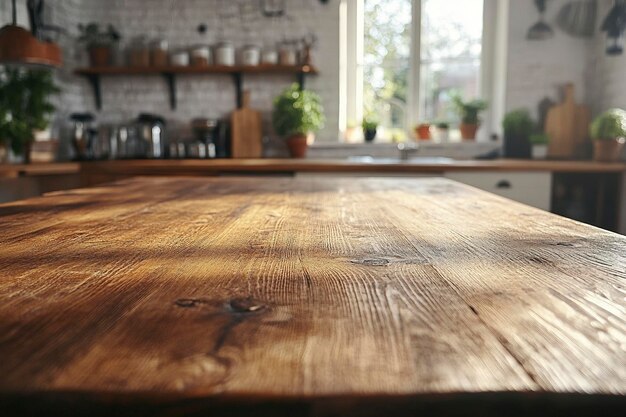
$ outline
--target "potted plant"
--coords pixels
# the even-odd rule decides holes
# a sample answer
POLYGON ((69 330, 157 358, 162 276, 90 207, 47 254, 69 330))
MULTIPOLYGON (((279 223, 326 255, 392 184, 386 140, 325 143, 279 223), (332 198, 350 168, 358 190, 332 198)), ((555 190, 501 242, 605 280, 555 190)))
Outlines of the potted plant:
POLYGON ((376 138, 378 126, 378 122, 374 119, 370 117, 363 120, 362 125, 363 133, 365 142, 373 142, 376 138))
POLYGON ((531 156, 531 148, 530 137, 535 128, 535 124, 532 119, 528 111, 524 109, 519 109, 507 113, 503 121, 504 137, 504 156, 507 158, 518 158, 529 159, 531 156))
POLYGON ((439 142, 447 142, 449 139, 449 123, 445 121, 441 121, 436 124, 436 131, 437 135, 436 135, 439 142))
POLYGON ((594 142, 594 160, 601 162, 615 162, 619 160, 626 140, 626 111, 621 109, 611 109, 597 117, 593 122, 591 126, 591 136, 594 142))
POLYGON ((481 121, 479 117, 481 111, 487 110, 487 102, 481 99, 477 99, 466 102, 458 95, 453 97, 453 102, 457 112, 461 118, 461 122, 460 126, 461 136, 463 140, 475 140, 477 131, 479 129, 481 121))
POLYGON ((0 75, 0 140, 4 141, 15 155, 23 155, 24 164, 30 162, 30 151, 31 145, 34 140, 36 131, 46 129, 49 123, 49 116, 54 112, 55 108, 49 100, 50 96, 60 91, 54 82, 51 72, 44 70, 27 70, 19 68, 7 68, 0 75))
POLYGON ((548 148, 549 138, 547 134, 543 133, 536 133, 531 135, 529 139, 532 147, 531 154, 533 159, 546 159, 548 154, 548 148))
POLYGON ((415 131, 416 135, 419 140, 430 140, 431 138, 431 124, 426 122, 424 122, 419 124, 415 127, 415 131))
POLYGON ((275 98, 272 119, 273 125, 276 133, 285 138, 290 152, 291 156, 297 158, 305 158, 307 149, 307 135, 317 132, 323 127, 325 120, 323 107, 319 96, 311 91, 300 89, 299 84, 294 84, 282 92, 279 96, 275 98))
POLYGON ((113 54, 113 48, 122 37, 113 25, 108 25, 105 30, 101 30, 99 24, 91 22, 86 25, 79 24, 80 35, 78 40, 86 45, 89 54, 90 64, 93 67, 110 66, 113 54))

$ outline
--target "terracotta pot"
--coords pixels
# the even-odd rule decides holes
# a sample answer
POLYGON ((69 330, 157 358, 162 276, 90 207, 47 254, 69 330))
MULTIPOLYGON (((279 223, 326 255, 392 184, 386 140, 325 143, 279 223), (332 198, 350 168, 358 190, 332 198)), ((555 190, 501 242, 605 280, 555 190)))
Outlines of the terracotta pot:
POLYGON ((305 158, 307 151, 308 147, 307 140, 307 136, 303 134, 298 134, 290 136, 287 140, 287 145, 289 149, 290 154, 292 158, 305 158))
POLYGON ((607 140, 602 139, 594 141, 594 160, 600 162, 616 162, 620 160, 625 141, 625 138, 617 138, 619 139, 607 140))
POLYGON ((479 128, 479 125, 462 123, 461 124, 460 126, 461 136, 463 140, 475 140, 476 138, 476 134, 479 128))
POLYGON ((111 65, 112 51, 110 47, 102 46, 98 46, 89 48, 89 53, 90 65, 93 67, 106 67, 111 65))
POLYGON ((431 125, 429 124, 421 124, 416 127, 415 131, 418 138, 418 139, 423 140, 430 140, 431 138, 431 133, 430 128, 431 130, 431 125))

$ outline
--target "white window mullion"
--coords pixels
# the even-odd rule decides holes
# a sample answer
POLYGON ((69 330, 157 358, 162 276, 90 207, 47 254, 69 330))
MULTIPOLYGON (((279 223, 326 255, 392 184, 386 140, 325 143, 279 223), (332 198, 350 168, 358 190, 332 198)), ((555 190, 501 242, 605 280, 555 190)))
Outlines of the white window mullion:
POLYGON ((345 7, 345 27, 346 27, 344 51, 342 55, 345 56, 345 71, 342 71, 345 84, 343 88, 345 96, 345 115, 341 121, 341 127, 344 132, 349 122, 360 123, 363 117, 363 65, 364 43, 364 0, 343 0, 342 7, 345 7))
POLYGON ((420 110, 419 106, 421 85, 420 87, 421 55, 421 22, 422 0, 413 0, 412 5, 411 43, 411 54, 408 84, 409 92, 407 99, 407 106, 408 116, 406 117, 408 125, 406 128, 411 133, 414 125, 418 123, 420 118, 420 110))
POLYGON ((489 101, 489 108, 485 116, 483 131, 488 135, 493 133, 500 134, 502 130, 501 121, 504 116, 506 93, 508 26, 509 0, 485 0, 484 7, 483 40, 483 44, 481 60, 481 91, 482 97, 489 101))

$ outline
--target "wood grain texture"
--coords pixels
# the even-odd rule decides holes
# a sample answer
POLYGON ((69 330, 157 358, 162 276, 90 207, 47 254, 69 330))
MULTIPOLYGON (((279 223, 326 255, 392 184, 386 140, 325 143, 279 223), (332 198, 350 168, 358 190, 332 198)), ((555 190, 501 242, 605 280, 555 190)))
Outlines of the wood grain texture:
POLYGON ((189 415, 249 415, 252 409, 258 415, 361 415, 464 415, 470 410, 482 416, 513 415, 557 415, 564 404, 569 415, 618 414, 626 403, 626 284, 626 238, 559 217, 442 179, 382 180, 140 178, 91 189, 76 190, 0 206, 0 406, 20 411, 45 410, 47 415, 62 415, 69 409, 89 415, 189 415))

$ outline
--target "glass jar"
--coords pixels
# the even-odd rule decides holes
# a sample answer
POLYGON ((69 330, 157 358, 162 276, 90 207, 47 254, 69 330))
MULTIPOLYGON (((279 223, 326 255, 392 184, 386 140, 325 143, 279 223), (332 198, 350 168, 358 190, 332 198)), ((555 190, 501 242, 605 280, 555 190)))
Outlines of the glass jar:
POLYGON ((276 48, 267 48, 263 50, 262 55, 262 64, 271 65, 277 65, 279 61, 279 57, 276 48))
POLYGON ((164 67, 168 65, 168 55, 169 45, 167 41, 163 40, 156 40, 152 42, 151 55, 151 62, 152 66, 157 67, 164 67))
POLYGON ((210 65, 211 61, 211 51, 209 47, 205 45, 198 45, 193 47, 190 51, 191 63, 192 66, 206 66, 210 65))
POLYGON ((294 48, 288 45, 283 45, 280 48, 279 56, 280 54, 279 60, 280 64, 286 66, 293 66, 297 65, 297 54, 294 48))
POLYGON ((178 51, 173 51, 170 55, 170 64, 173 66, 189 66, 189 54, 187 50, 176 50, 178 51))
POLYGON ((144 36, 141 36, 134 39, 133 40, 130 45, 129 60, 129 65, 132 67, 150 67, 150 48, 144 36))
POLYGON ((224 41, 217 44, 215 50, 215 61, 217 65, 228 66, 235 66, 235 49, 233 44, 229 42, 224 41))
POLYGON ((257 66, 260 64, 261 56, 261 51, 260 47, 256 45, 251 44, 244 46, 241 52, 241 64, 245 66, 257 66))

